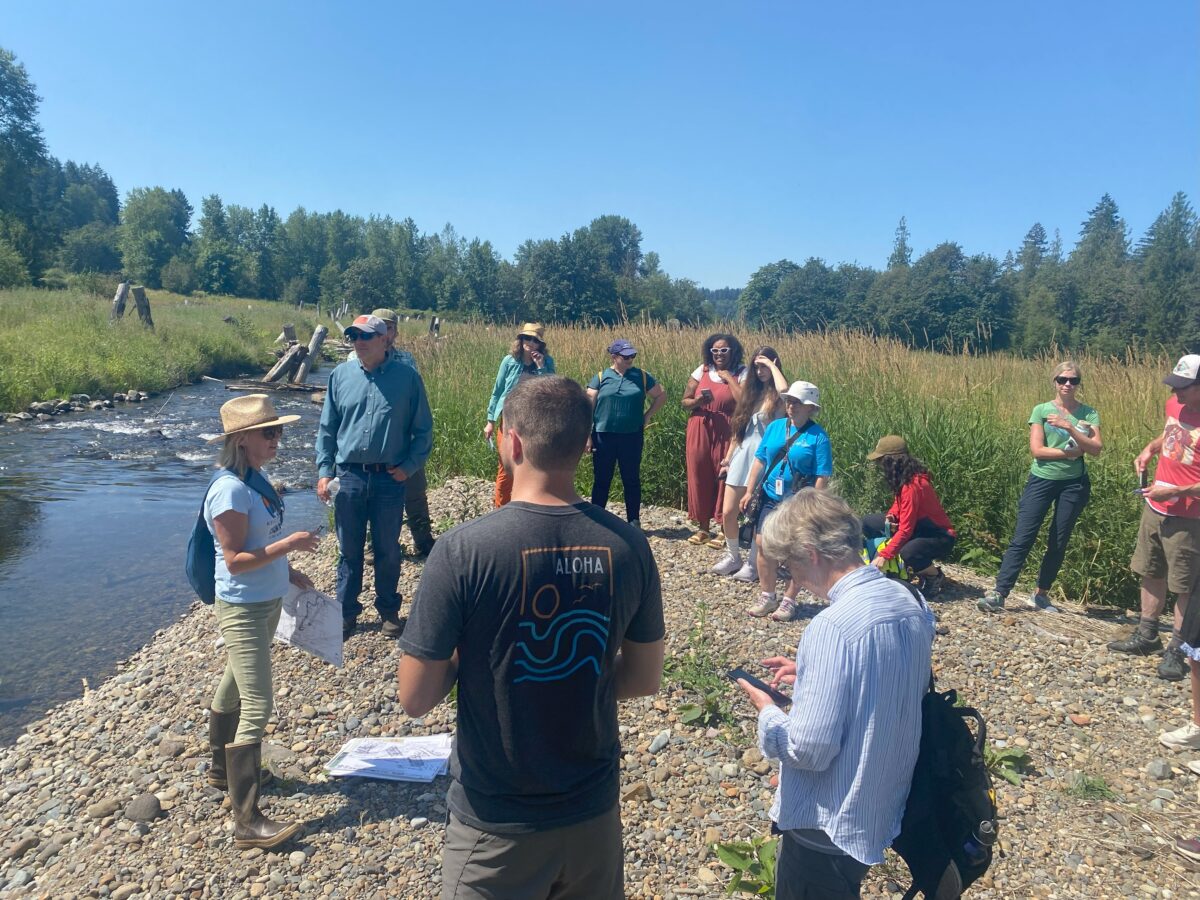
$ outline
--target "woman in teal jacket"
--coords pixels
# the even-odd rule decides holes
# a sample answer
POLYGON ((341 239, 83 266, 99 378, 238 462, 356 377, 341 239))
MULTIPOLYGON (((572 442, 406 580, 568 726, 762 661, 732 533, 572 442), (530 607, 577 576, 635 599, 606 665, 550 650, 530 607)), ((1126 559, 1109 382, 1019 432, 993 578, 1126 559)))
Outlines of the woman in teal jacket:
MULTIPOLYGON (((494 434, 497 448, 503 436, 502 423, 502 412, 505 398, 523 377, 553 374, 555 370, 554 360, 546 351, 543 325, 536 323, 526 323, 519 332, 509 352, 501 361, 487 412, 487 420, 484 430, 485 437, 491 442, 494 434)), ((494 500, 496 508, 506 504, 511 500, 512 482, 502 463, 498 462, 494 500)))

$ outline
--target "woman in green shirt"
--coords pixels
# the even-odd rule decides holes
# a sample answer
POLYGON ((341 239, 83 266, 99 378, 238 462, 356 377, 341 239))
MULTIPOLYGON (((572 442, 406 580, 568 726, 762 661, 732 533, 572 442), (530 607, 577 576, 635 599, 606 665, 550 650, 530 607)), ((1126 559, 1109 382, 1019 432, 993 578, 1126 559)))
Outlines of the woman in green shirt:
POLYGON ((640 475, 644 429, 665 401, 665 389, 650 375, 632 364, 638 352, 628 340, 619 339, 608 346, 611 366, 596 375, 587 386, 587 393, 594 409, 594 424, 591 439, 594 479, 590 502, 603 508, 607 505, 614 470, 619 465, 624 491, 627 520, 636 527, 640 527, 641 484, 640 475), (644 408, 647 397, 651 402, 650 408, 644 408))
POLYGON ((1090 483, 1083 458, 1085 454, 1098 456, 1102 448, 1098 412, 1075 399, 1081 380, 1079 367, 1070 360, 1059 363, 1054 372, 1055 398, 1034 407, 1029 420, 1030 432, 1029 445, 1033 460, 1031 471, 1019 502, 1015 533, 1004 555, 994 588, 986 592, 978 604, 980 610, 990 612, 1002 611, 1007 596, 1014 586, 1046 516, 1053 505, 1054 515, 1047 539, 1047 550, 1040 567, 1036 591, 1026 603, 1032 610, 1055 611, 1049 600, 1048 592, 1061 567, 1071 532, 1090 495, 1090 483))

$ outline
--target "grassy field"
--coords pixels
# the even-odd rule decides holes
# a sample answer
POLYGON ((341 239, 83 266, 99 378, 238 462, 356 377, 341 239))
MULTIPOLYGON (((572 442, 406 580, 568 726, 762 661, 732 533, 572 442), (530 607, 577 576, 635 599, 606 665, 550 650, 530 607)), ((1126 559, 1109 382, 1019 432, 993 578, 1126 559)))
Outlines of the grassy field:
POLYGON ((284 321, 295 323, 300 340, 308 341, 314 320, 278 303, 223 297, 185 298, 162 291, 148 292, 155 329, 152 333, 141 325, 131 298, 123 319, 109 323, 110 298, 83 293, 27 289, 0 291, 0 412, 22 410, 31 402, 77 393, 106 394, 131 388, 155 392, 194 380, 202 374, 225 376, 260 370, 272 362, 271 347, 284 321), (233 324, 222 321, 229 315, 236 320, 233 324))
MULTIPOLYGON (((748 353, 763 342, 779 350, 788 379, 806 378, 821 387, 823 408, 818 418, 831 435, 839 490, 862 512, 884 509, 890 500, 874 466, 863 460, 881 434, 900 433, 929 466, 944 503, 959 532, 958 560, 986 573, 996 569, 1014 525, 1017 499, 1029 471, 1027 418, 1034 404, 1053 398, 1051 373, 1055 360, 954 356, 914 352, 899 345, 856 335, 765 335, 738 331, 748 353)), ((1134 496, 1133 457, 1161 430, 1163 404, 1168 392, 1159 380, 1175 360, 1157 359, 1102 360, 1077 358, 1085 379, 1079 398, 1100 410, 1105 452, 1089 464, 1093 497, 1076 529, 1058 586, 1070 600, 1133 606, 1137 584, 1127 568, 1141 508, 1134 496)), ((486 407, 499 362, 511 341, 511 329, 446 324, 436 344, 423 337, 424 322, 402 323, 427 385, 437 421, 437 437, 430 474, 468 473, 491 478, 496 458, 481 436, 486 407)), ((663 382, 670 399, 648 432, 642 477, 647 501, 677 507, 685 506, 684 448, 685 414, 678 401, 698 358, 705 331, 632 326, 616 330, 639 348, 638 362, 663 382)), ((554 326, 546 336, 559 373, 585 382, 608 362, 604 350, 615 331, 554 326)), ((1028 589, 1043 547, 1031 554, 1023 587, 1028 589)), ((578 475, 581 492, 588 493, 591 466, 586 460, 578 475)))

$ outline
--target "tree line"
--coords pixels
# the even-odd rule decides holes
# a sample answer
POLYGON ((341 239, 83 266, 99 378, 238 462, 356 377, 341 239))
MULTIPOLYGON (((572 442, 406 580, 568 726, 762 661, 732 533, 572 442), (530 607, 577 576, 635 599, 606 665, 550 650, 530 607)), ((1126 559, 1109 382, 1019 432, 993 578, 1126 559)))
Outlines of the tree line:
POLYGON ((901 218, 885 269, 811 258, 801 265, 786 259, 761 266, 743 289, 710 290, 663 272, 657 253, 643 250, 641 230, 625 216, 605 215, 557 239, 526 240, 508 261, 486 240, 461 238, 450 225, 435 233, 423 233, 413 220, 296 209, 283 219, 273 207, 226 204, 215 194, 202 198, 198 217, 182 190, 135 186, 121 203, 116 186, 100 166, 60 162, 48 153, 37 118, 38 96, 24 68, 11 53, 0 48, 0 286, 93 284, 96 275, 118 275, 187 295, 199 291, 332 307, 348 300, 357 311, 383 306, 427 310, 492 320, 531 319, 609 323, 639 318, 697 324, 727 318, 789 330, 863 329, 927 348, 1035 352, 1054 345, 1119 354, 1132 344, 1192 349, 1200 342, 1200 229, 1188 198, 1180 192, 1135 245, 1113 199, 1106 193, 1088 215, 1071 251, 1036 222, 1003 261, 988 254, 968 255, 957 242, 943 242, 913 261, 910 232, 901 218))

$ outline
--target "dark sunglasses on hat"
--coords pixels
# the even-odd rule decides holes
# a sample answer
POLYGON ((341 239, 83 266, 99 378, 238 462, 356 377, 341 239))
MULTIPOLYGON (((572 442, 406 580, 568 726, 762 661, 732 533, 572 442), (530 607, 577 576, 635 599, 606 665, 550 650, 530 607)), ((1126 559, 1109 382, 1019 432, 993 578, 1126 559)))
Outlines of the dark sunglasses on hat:
POLYGON ((1081 376, 1056 376, 1054 380, 1058 385, 1068 385, 1066 384, 1079 385, 1081 382, 1081 376))

